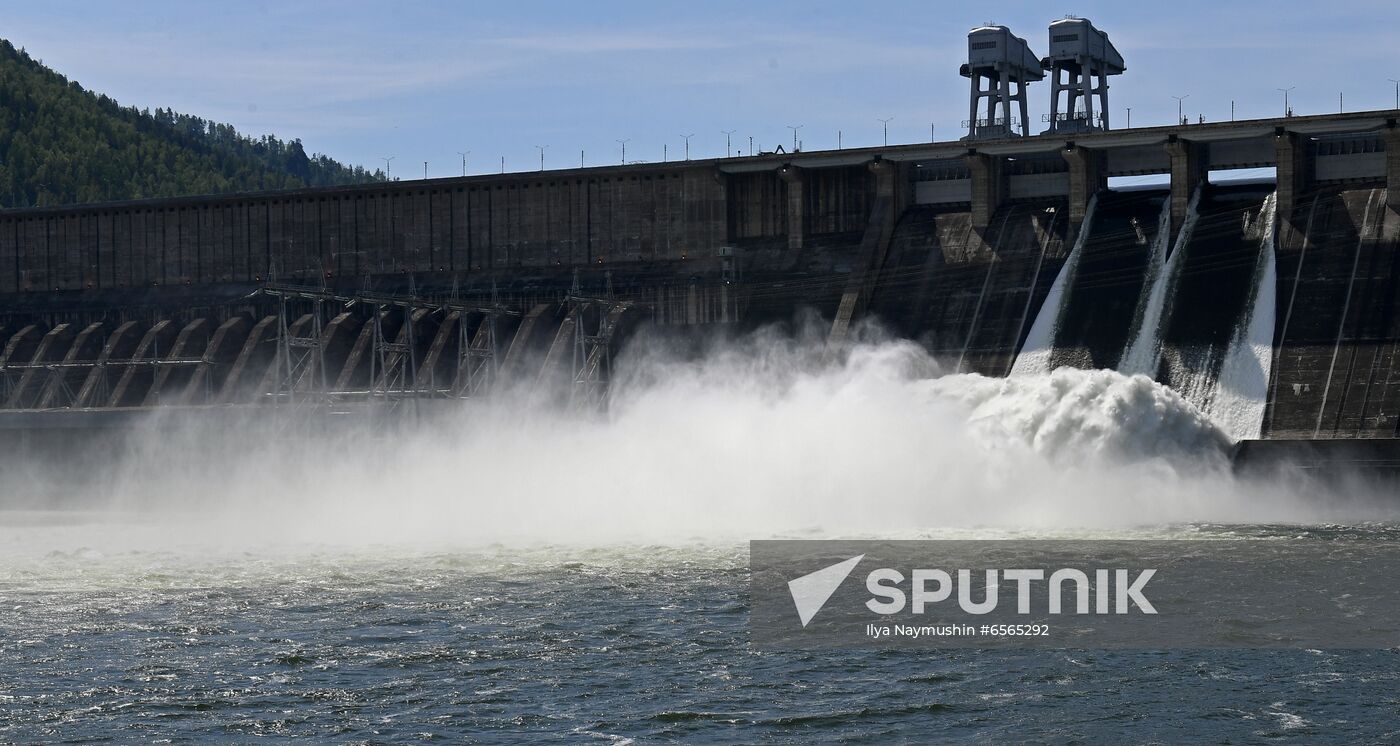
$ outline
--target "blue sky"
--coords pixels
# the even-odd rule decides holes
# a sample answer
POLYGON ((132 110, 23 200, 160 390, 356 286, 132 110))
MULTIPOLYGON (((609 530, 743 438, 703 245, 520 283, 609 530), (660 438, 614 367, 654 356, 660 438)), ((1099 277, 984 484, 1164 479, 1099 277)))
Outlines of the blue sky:
MULTIPOLYGON (((1173 95, 1187 95, 1185 111, 1214 121, 1229 118, 1232 98, 1240 118, 1280 114, 1283 87, 1294 86, 1292 105, 1298 114, 1337 111, 1339 91, 1348 110, 1394 106, 1394 86, 1386 78, 1400 78, 1400 2, 1157 2, 995 3, 887 2, 509 2, 193 2, 76 2, 49 0, 0 4, 0 34, 83 85, 139 107, 165 107, 234 124, 243 132, 301 138, 308 149, 374 168, 393 154, 393 174, 400 177, 441 176, 460 174, 459 151, 468 150, 471 173, 498 172, 502 155, 509 171, 539 168, 537 145, 545 145, 548 167, 577 166, 583 150, 589 165, 619 162, 619 139, 628 139, 627 160, 678 159, 688 133, 694 158, 724 154, 724 130, 733 129, 735 146, 791 144, 793 124, 807 150, 835 147, 839 129, 847 147, 880 144, 882 117, 890 117, 890 142, 927 141, 932 125, 940 139, 954 139, 966 114, 967 82, 957 74, 968 28, 989 21, 1006 24, 1044 54, 1047 22, 1072 12, 1109 31, 1130 69, 1113 81, 1111 99, 1117 126, 1131 105, 1133 125, 1166 124, 1176 115, 1173 95)), ((1048 108, 1048 84, 1031 87, 1032 119, 1048 108)))

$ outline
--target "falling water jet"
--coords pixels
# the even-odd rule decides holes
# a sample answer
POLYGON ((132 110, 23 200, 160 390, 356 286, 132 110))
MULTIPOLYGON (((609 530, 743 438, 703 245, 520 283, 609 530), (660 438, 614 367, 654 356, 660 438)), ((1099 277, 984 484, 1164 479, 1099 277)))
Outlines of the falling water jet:
POLYGON ((1197 189, 1189 203, 1188 211, 1174 243, 1171 237, 1170 198, 1164 202, 1152 255, 1148 263, 1148 290, 1142 297, 1134 316, 1134 326, 1118 367, 1119 372, 1130 375, 1142 374, 1155 378, 1159 364, 1164 320, 1169 318, 1169 308, 1184 262, 1185 250, 1198 218, 1198 206, 1202 191, 1197 189))
POLYGON ((1030 331, 1013 365, 1010 375, 1019 376, 1045 374, 1051 371, 1056 339, 1070 301, 1084 248, 1090 233, 1097 200, 1097 196, 1091 198, 1086 208, 1084 219, 1072 249, 1042 304, 1030 331))
POLYGON ((1247 310, 1234 332, 1204 408, 1207 415, 1235 439, 1258 438, 1261 434, 1272 364, 1272 349, 1276 311, 1276 277, 1275 244, 1277 193, 1266 199, 1253 229, 1259 231, 1259 252, 1246 305, 1247 310))

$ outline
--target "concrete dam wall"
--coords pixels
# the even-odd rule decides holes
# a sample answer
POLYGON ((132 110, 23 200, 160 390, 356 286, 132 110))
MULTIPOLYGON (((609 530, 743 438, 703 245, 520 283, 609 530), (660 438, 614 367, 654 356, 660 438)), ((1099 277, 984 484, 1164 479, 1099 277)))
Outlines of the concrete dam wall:
POLYGON ((832 344, 866 317, 921 343, 949 369, 993 376, 1020 375, 1069 366, 1145 373, 1175 388, 1242 438, 1394 438, 1400 425, 1400 375, 1396 369, 1399 216, 1388 195, 1400 188, 1400 141, 1393 111, 1361 114, 740 158, 0 212, 0 405, 13 412, 125 410, 157 406, 249 406, 321 398, 341 402, 474 396, 498 386, 560 391, 571 406, 595 406, 605 395, 611 357, 633 328, 654 323, 680 331, 790 320, 801 307, 813 307, 832 323, 832 344), (1212 170, 1274 167, 1271 183, 1212 184, 1212 170), (1110 176, 1168 175, 1161 188, 1109 189, 1110 176))

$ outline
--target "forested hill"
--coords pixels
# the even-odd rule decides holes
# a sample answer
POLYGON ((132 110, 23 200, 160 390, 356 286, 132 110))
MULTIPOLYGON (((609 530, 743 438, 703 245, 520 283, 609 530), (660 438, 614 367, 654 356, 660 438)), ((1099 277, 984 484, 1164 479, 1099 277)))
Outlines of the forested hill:
POLYGON ((18 207, 359 183, 383 180, 381 172, 346 166, 323 155, 308 155, 298 139, 285 142, 270 136, 251 139, 229 126, 163 109, 142 111, 89 91, 36 61, 7 41, 0 39, 0 207, 18 207))

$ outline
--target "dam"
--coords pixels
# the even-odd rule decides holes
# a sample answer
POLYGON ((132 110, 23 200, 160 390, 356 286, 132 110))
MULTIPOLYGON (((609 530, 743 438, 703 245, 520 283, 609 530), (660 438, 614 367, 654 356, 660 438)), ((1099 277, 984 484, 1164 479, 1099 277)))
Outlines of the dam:
MULTIPOLYGON (((865 318, 919 343, 950 370, 1005 377, 1069 366, 1146 374, 1176 389, 1241 440, 1389 439, 1400 436, 1400 262, 1400 109, 1110 130, 1106 78, 1125 69, 1105 35, 1091 60, 1065 40, 1093 25, 1051 26, 1055 107, 1044 132, 1030 133, 1024 95, 1033 57, 1021 52, 1015 72, 971 53, 964 71, 974 89, 967 137, 954 141, 368 184, 361 186, 0 210, 0 422, 13 427, 97 427, 155 407, 209 408, 452 400, 484 395, 502 386, 561 390, 569 407, 597 407, 606 399, 612 354, 643 324, 684 333, 789 320, 799 308, 813 308, 830 324, 829 344, 842 345, 865 318), (1161 187, 1113 188, 1111 178, 1164 176, 1161 187), (1241 169, 1274 169, 1275 178, 1236 182, 1221 178, 1241 169)), ((975 30, 969 47, 1014 41, 993 27, 975 30)))

